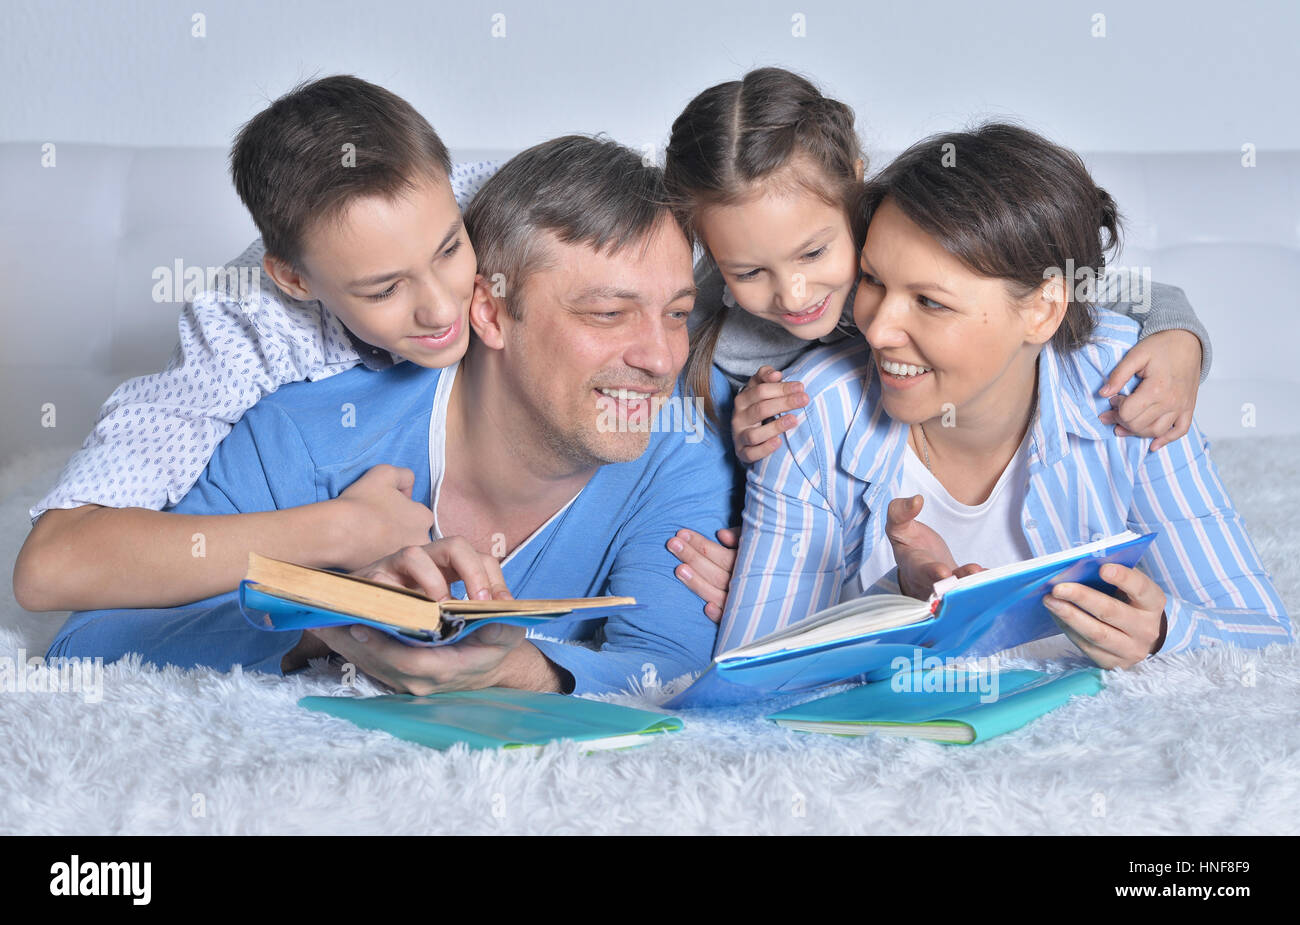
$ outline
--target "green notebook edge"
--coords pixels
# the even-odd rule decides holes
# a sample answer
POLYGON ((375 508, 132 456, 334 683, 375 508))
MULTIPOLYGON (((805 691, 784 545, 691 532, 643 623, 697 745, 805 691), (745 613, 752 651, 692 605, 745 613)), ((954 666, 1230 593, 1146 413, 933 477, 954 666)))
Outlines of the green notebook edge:
POLYGON ((599 750, 601 740, 642 737, 646 739, 685 728, 681 718, 662 713, 565 695, 497 688, 474 691, 452 692, 421 697, 399 694, 363 698, 311 696, 299 699, 299 707, 343 719, 361 728, 382 731, 401 739, 444 751, 462 742, 472 749, 514 749, 541 746, 563 740, 594 743, 599 750))
MULTIPOLYGON (((1003 674, 1036 675, 991 703, 976 703, 955 709, 939 709, 929 720, 919 721, 892 720, 886 715, 867 717, 832 714, 835 707, 853 703, 855 693, 870 685, 864 685, 827 697, 815 699, 765 717, 779 724, 784 720, 827 723, 893 725, 912 727, 958 725, 968 727, 975 735, 969 742, 941 742, 948 745, 973 745, 1022 727, 1043 715, 1066 704, 1075 696, 1093 696, 1104 688, 1104 673, 1099 668, 1079 668, 1062 672, 1048 673, 1025 669, 1009 669, 1003 674)), ((896 696, 933 698, 937 701, 949 695, 938 693, 900 693, 896 696)), ((816 730, 822 734, 845 734, 816 730)), ((890 684, 887 679, 874 684, 890 684)))

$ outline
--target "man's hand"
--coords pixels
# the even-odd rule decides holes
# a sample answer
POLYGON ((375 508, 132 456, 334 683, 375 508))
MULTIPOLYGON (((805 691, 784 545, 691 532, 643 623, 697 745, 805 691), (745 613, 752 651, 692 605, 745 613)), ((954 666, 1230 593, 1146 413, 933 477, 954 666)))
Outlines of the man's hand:
POLYGON ((891 544, 898 569, 898 583, 903 594, 924 601, 929 599, 935 583, 950 576, 962 577, 984 570, 981 566, 971 563, 958 567, 944 540, 931 528, 915 520, 925 502, 921 495, 909 497, 892 499, 887 509, 886 535, 891 544))
POLYGON ((738 543, 738 528, 725 528, 717 531, 718 542, 714 542, 696 532, 683 527, 667 543, 667 548, 684 563, 675 569, 674 574, 705 602, 704 612, 715 623, 719 622, 725 606, 735 562, 738 543))
MULTIPOLYGON (((563 691, 567 677, 526 640, 524 628, 490 623, 456 644, 438 647, 408 646, 375 629, 359 625, 319 628, 308 632, 364 672, 397 691, 421 696, 441 691, 478 689, 495 686, 546 691, 563 691)), ((447 600, 451 583, 461 579, 471 600, 512 599, 496 557, 479 553, 462 537, 449 537, 421 546, 407 547, 351 574, 418 590, 435 600, 447 600)))
POLYGON ((381 464, 371 468, 334 499, 323 503, 333 506, 335 513, 337 546, 341 551, 338 565, 343 568, 358 568, 402 547, 427 544, 435 516, 430 508, 412 498, 414 474, 410 469, 381 464))
POLYGON ((1163 645, 1168 624, 1164 612, 1166 597, 1163 591, 1149 576, 1138 570, 1111 563, 1102 568, 1100 577, 1116 589, 1115 596, 1077 583, 1067 582, 1056 585, 1043 601, 1064 633, 1101 668, 1129 667, 1156 653, 1163 645))
POLYGON ((379 631, 360 625, 319 628, 307 631, 360 670, 398 692, 422 696, 445 691, 474 690, 490 687, 505 687, 558 693, 564 690, 563 674, 525 639, 525 628, 500 624, 488 624, 456 644, 437 647, 408 646, 379 631))
POLYGON ((1129 350, 1113 370, 1099 393, 1100 397, 1109 397, 1112 408, 1098 416, 1103 423, 1114 427, 1117 436, 1155 437, 1149 448, 1153 451, 1184 436, 1190 427, 1198 393, 1202 359, 1202 347, 1196 335, 1182 329, 1170 329, 1141 340, 1129 350), (1140 376, 1141 382, 1130 396, 1119 395, 1119 391, 1132 376, 1140 376))
POLYGON ((747 465, 767 457, 779 447, 782 435, 797 426, 797 418, 789 412, 805 407, 810 401, 800 382, 781 382, 782 373, 769 366, 762 366, 736 396, 732 422, 733 444, 738 458, 747 465))
POLYGON ((506 585, 499 562, 494 556, 477 552, 465 538, 457 536, 440 539, 421 546, 409 546, 350 573, 354 576, 397 585, 419 591, 434 600, 444 600, 450 597, 449 586, 457 580, 464 581, 467 598, 475 600, 511 599, 512 595, 506 585))

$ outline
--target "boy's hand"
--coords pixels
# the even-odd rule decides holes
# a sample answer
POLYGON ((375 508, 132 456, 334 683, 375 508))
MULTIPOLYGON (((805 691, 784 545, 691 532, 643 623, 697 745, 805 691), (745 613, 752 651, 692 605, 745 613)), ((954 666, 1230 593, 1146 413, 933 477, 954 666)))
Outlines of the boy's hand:
POLYGON ((781 382, 782 373, 769 366, 762 366, 737 395, 733 412, 732 429, 733 443, 738 457, 743 463, 751 464, 768 456, 780 445, 781 435, 795 427, 798 420, 788 412, 805 407, 810 401, 800 382, 781 382))
POLYGON ((931 528, 915 520, 923 505, 923 496, 917 495, 908 498, 892 499, 887 509, 886 535, 892 546, 898 570, 898 583, 902 594, 924 601, 929 599, 935 583, 950 576, 963 577, 983 570, 982 566, 972 563, 958 567, 944 540, 931 528))
POLYGON ((1115 426, 1116 436, 1154 437, 1150 449, 1154 451, 1186 434, 1190 427, 1198 393, 1203 349, 1197 336, 1182 329, 1170 329, 1141 340, 1128 351, 1109 376, 1099 395, 1110 398, 1112 409, 1098 416, 1104 424, 1115 426), (1138 388, 1128 397, 1117 393, 1135 375, 1142 378, 1138 388))
POLYGON ((673 572, 683 583, 705 601, 704 613, 716 623, 720 621, 726 602, 738 544, 738 528, 725 528, 717 531, 718 543, 714 542, 690 529, 682 528, 667 543, 668 549, 684 563, 673 572))
POLYGON ((512 599, 496 557, 477 552, 465 538, 457 536, 440 539, 421 546, 408 546, 367 566, 349 573, 355 576, 396 585, 420 591, 435 601, 450 598, 449 586, 457 580, 464 581, 467 597, 473 600, 512 599))
POLYGON ((415 475, 410 469, 381 464, 371 468, 328 504, 334 505, 337 512, 340 555, 339 565, 344 568, 357 568, 404 547, 428 544, 434 520, 432 509, 411 498, 415 475))
POLYGON ((1115 596, 1077 583, 1067 582, 1056 585, 1042 600, 1066 635, 1101 668, 1129 667, 1158 652, 1164 642, 1167 624, 1164 612, 1166 597, 1162 589, 1144 572, 1111 563, 1101 569, 1101 578, 1116 588, 1115 596))

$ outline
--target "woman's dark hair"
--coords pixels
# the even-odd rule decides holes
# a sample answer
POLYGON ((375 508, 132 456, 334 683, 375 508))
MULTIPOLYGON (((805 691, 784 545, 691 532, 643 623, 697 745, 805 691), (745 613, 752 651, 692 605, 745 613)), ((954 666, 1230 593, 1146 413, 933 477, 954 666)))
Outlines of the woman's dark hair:
POLYGON ((1107 255, 1118 251, 1121 220, 1113 198, 1094 183, 1079 155, 1021 127, 1004 123, 987 123, 971 131, 933 135, 910 147, 865 185, 861 219, 865 225, 887 197, 913 222, 974 272, 1013 283, 1015 297, 1023 298, 1055 272, 1066 278, 1067 310, 1052 342, 1057 349, 1066 353, 1087 343, 1096 324, 1092 300, 1077 298, 1076 277, 1069 268, 1092 275, 1094 288, 1100 285, 1107 255))
MULTIPOLYGON (((854 127, 854 114, 849 106, 824 96, 809 80, 782 68, 769 67, 752 70, 740 80, 718 84, 698 94, 673 123, 664 169, 670 204, 692 243, 701 243, 697 222, 701 209, 741 201, 754 193, 756 183, 780 179, 810 191, 826 202, 847 212, 857 247, 861 246, 866 227, 854 221, 862 215, 858 200, 862 187, 856 163, 866 161, 854 127), (799 156, 811 162, 817 170, 789 172, 788 176, 774 177, 799 156)), ((716 423, 716 411, 710 398, 709 381, 714 350, 726 313, 721 311, 694 329, 684 378, 693 395, 703 398, 707 419, 716 423)))

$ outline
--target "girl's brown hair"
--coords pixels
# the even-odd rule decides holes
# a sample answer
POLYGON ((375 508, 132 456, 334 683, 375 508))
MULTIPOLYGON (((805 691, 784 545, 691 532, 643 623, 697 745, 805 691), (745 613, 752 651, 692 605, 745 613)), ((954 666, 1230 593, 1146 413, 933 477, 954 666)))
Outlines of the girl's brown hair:
POLYGON ((1086 344, 1096 324, 1092 300, 1078 298, 1076 272, 1093 274, 1094 292, 1100 284, 1107 256, 1118 250, 1121 220, 1113 197, 1094 183, 1079 155, 1021 127, 1004 123, 987 123, 971 131, 932 135, 909 148, 864 187, 861 220, 865 225, 887 197, 914 223, 977 274, 1010 282, 1017 297, 1023 298, 1056 272, 1066 279, 1067 311, 1051 342, 1064 353, 1086 344))
MULTIPOLYGON (((857 169, 858 161, 866 162, 854 126, 854 114, 849 106, 824 96, 810 81, 787 70, 770 67, 751 71, 740 80, 719 84, 696 95, 673 124, 665 161, 665 178, 670 204, 692 243, 701 243, 697 223, 700 211, 710 206, 733 204, 753 194, 755 184, 771 177, 800 156, 811 161, 817 170, 792 172, 788 180, 814 193, 827 203, 847 210, 856 246, 861 247, 865 231, 859 201, 862 185, 857 169)), ((685 375, 688 389, 703 400, 708 420, 717 423, 709 386, 713 355, 726 312, 719 312, 694 330, 685 375)))

